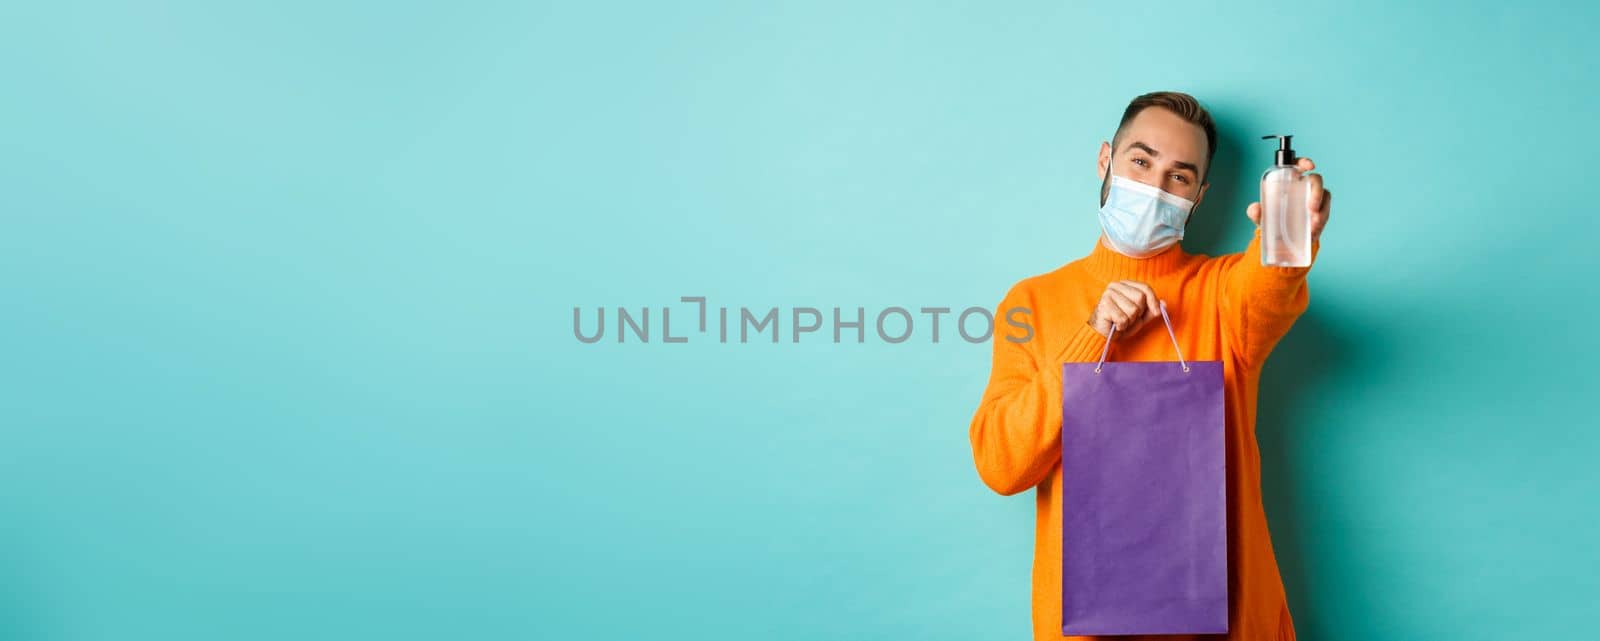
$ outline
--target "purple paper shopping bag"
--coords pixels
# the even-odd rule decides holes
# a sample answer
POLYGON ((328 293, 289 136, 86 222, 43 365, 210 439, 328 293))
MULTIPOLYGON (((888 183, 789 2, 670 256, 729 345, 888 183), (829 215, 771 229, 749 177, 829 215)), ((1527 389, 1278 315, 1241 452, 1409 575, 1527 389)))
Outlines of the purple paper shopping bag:
MULTIPOLYGON (((1228 628, 1223 367, 1220 361, 1185 362, 1179 349, 1177 362, 1106 362, 1110 336, 1098 363, 1065 363, 1063 372, 1062 469, 1062 634, 1070 635, 1225 633, 1228 628)), ((1175 349, 1178 345, 1163 302, 1161 311, 1175 349)))

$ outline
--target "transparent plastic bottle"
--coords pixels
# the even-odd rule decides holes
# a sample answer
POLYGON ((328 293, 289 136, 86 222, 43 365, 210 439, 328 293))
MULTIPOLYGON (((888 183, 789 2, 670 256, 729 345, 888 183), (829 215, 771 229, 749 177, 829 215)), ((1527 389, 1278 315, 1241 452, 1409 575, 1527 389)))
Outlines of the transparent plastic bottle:
POLYGON ((1305 267, 1311 265, 1311 223, 1307 200, 1309 184, 1295 166, 1296 158, 1291 143, 1291 135, 1266 135, 1263 139, 1279 138, 1280 146, 1276 153, 1275 166, 1265 172, 1261 182, 1261 263, 1268 266, 1305 267))

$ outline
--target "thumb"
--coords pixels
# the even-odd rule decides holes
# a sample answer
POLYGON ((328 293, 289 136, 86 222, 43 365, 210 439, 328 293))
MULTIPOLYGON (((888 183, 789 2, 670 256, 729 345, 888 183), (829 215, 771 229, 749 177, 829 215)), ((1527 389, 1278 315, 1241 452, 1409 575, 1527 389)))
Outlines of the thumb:
POLYGON ((1248 218, 1256 225, 1260 225, 1261 206, 1259 202, 1252 202, 1247 208, 1246 213, 1248 218))

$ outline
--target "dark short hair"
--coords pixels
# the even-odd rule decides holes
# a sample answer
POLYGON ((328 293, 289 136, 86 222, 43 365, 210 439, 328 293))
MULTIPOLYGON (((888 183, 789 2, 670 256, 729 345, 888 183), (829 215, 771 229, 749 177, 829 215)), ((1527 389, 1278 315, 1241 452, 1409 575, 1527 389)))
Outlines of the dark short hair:
MULTIPOLYGON (((1207 143, 1206 174, 1208 174, 1217 145, 1217 136, 1215 124, 1209 112, 1192 96, 1182 92, 1160 91, 1141 95, 1133 99, 1124 111, 1113 139, 1114 146, 1124 127, 1141 112, 1150 107, 1159 107, 1175 113, 1186 121, 1201 127, 1206 135, 1207 143)), ((1202 176, 1203 183, 1206 176, 1202 176)))

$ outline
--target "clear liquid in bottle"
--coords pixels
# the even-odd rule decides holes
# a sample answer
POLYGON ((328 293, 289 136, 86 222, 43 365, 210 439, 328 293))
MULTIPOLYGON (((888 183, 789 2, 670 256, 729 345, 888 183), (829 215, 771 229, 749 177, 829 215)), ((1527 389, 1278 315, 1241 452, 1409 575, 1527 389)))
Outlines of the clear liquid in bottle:
POLYGON ((1308 183, 1295 167, 1275 167, 1263 176, 1261 187, 1262 197, 1261 246, 1263 266, 1305 267, 1311 265, 1310 216, 1307 200, 1308 183))
POLYGON ((1278 138, 1281 146, 1277 152, 1275 166, 1265 172, 1261 182, 1261 264, 1269 266, 1294 267, 1308 267, 1311 263, 1311 218, 1307 200, 1309 183, 1296 166, 1296 160, 1289 135, 1268 135, 1262 139, 1278 138))

